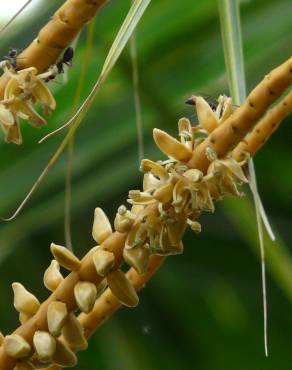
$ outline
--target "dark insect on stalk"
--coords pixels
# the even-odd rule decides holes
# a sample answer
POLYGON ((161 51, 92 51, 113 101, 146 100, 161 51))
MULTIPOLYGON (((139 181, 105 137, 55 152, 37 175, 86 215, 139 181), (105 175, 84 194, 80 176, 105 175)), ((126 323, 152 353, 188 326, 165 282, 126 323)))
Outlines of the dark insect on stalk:
MULTIPOLYGON (((218 105, 218 104, 217 100, 213 97, 209 95, 200 93, 193 95, 186 100, 185 103, 185 104, 193 106, 196 106, 195 96, 200 96, 204 98, 207 102, 212 110, 213 110, 215 113, 218 105)), ((189 116, 188 115, 188 119, 195 125, 198 120, 197 114, 196 112, 189 116)))
MULTIPOLYGON (((213 111, 216 111, 216 109, 218 105, 218 103, 215 98, 209 95, 203 94, 197 94, 200 96, 205 99, 213 111)), ((195 106, 196 104, 195 100, 195 96, 193 95, 185 101, 185 104, 195 106)))
MULTIPOLYGON (((74 56, 74 50, 72 47, 68 47, 65 51, 61 59, 55 64, 57 68, 58 74, 60 74, 64 73, 64 65, 66 65, 70 67, 72 66, 72 60, 74 56)), ((47 82, 54 79, 57 76, 53 74, 45 80, 47 82)))
POLYGON ((56 64, 58 71, 59 74, 64 73, 64 64, 70 67, 72 66, 72 61, 74 54, 74 50, 72 47, 68 47, 65 51, 61 60, 58 62, 56 64))
POLYGON ((16 48, 11 48, 13 49, 10 49, 7 56, 4 56, 4 60, 7 60, 11 65, 15 71, 19 70, 19 69, 17 65, 17 61, 18 51, 16 48))

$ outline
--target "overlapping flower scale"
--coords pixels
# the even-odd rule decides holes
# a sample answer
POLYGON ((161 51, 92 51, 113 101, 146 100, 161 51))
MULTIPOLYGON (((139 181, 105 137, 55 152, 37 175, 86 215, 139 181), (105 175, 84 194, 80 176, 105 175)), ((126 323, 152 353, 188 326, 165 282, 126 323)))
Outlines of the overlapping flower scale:
POLYGON ((4 134, 6 142, 12 142, 18 144, 22 144, 22 138, 20 128, 20 118, 28 121, 33 127, 40 127, 46 124, 46 120, 35 110, 35 105, 39 103, 45 116, 49 114, 55 109, 56 105, 55 99, 44 82, 53 71, 49 71, 42 74, 38 74, 37 69, 32 67, 17 71, 10 67, 8 62, 2 66, 4 71, 10 78, 5 88, 3 100, 0 103, 0 124, 4 134))

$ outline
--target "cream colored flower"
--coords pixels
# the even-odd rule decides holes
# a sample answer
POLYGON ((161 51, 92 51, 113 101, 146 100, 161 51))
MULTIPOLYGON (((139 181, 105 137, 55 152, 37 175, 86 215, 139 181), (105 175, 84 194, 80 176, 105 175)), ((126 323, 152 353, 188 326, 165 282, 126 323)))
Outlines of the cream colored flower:
POLYGON ((230 157, 231 158, 220 159, 216 159, 210 164, 208 169, 206 178, 211 186, 213 196, 219 198, 223 196, 228 194, 238 196, 242 195, 237 186, 248 182, 248 180, 243 172, 242 167, 246 161, 238 162, 230 157), (217 192, 217 195, 213 194, 217 192))
POLYGON ((4 98, 0 103, 0 123, 7 142, 12 142, 20 145, 22 142, 21 134, 19 124, 19 118, 27 120, 35 127, 40 127, 46 124, 46 120, 35 110, 35 105, 40 104, 45 115, 52 113, 56 106, 54 98, 44 82, 44 80, 50 72, 38 75, 36 68, 32 67, 18 71, 11 70, 5 64, 3 68, 10 78, 4 90, 4 98))
POLYGON ((242 168, 244 162, 239 163, 229 157, 218 159, 217 154, 212 147, 207 147, 206 154, 211 163, 206 176, 199 169, 189 169, 186 163, 191 152, 201 139, 194 139, 194 132, 203 131, 207 134, 215 128, 232 113, 231 99, 221 95, 218 100, 216 111, 212 110, 208 103, 202 98, 196 96, 196 103, 198 112, 199 124, 196 128, 192 127, 188 119, 182 118, 178 124, 180 141, 160 130, 154 129, 154 138, 157 145, 162 152, 169 157, 165 160, 156 162, 145 159, 141 161, 141 169, 144 173, 143 190, 130 190, 128 202, 132 205, 132 210, 127 210, 124 206, 120 207, 116 216, 115 225, 116 230, 127 233, 125 245, 125 255, 130 265, 141 270, 141 266, 146 266, 147 258, 151 254, 169 255, 183 252, 182 238, 187 225, 196 233, 201 232, 201 226, 196 220, 203 211, 214 212, 216 202, 226 195, 231 194, 239 196, 238 185, 247 181, 242 168))
POLYGON ((31 68, 24 69, 17 72, 9 72, 9 75, 11 78, 7 84, 4 93, 4 100, 8 101, 16 99, 21 100, 31 100, 31 103, 40 103, 42 107, 44 114, 49 114, 55 109, 56 105, 55 99, 46 85, 42 79, 48 75, 46 74, 37 75, 37 69, 33 67, 29 67, 31 68))

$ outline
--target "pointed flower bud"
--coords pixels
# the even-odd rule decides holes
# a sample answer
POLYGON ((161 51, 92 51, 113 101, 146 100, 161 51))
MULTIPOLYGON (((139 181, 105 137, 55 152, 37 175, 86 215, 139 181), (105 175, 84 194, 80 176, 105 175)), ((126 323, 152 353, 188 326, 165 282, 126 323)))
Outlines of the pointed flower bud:
POLYGON ((134 307, 138 305, 139 299, 139 298, 134 288, 131 283, 126 276, 121 270, 117 270, 112 272, 111 272, 107 275, 107 279, 109 287, 111 290, 114 296, 123 304, 130 307, 134 307))
POLYGON ((26 290, 22 284, 16 282, 12 284, 12 286, 14 293, 14 306, 17 311, 25 314, 29 316, 31 316, 35 314, 39 308, 40 304, 37 298, 32 294, 26 290))
POLYGON ((155 202, 155 199, 153 199, 152 195, 146 192, 142 192, 139 190, 130 190, 129 192, 129 196, 128 203, 133 204, 140 204, 147 205, 155 202))
POLYGON ((155 176, 159 178, 160 180, 164 182, 165 181, 169 178, 168 172, 166 170, 162 165, 158 163, 147 159, 143 159, 141 162, 141 171, 145 173, 150 172, 155 176))
POLYGON ((125 262, 135 269, 139 274, 146 272, 148 266, 150 254, 150 252, 149 248, 145 246, 140 246, 142 247, 137 247, 129 249, 125 248, 124 247, 123 254, 123 255, 125 262))
POLYGON ((31 350, 31 348, 29 344, 24 338, 19 335, 15 334, 13 334, 5 337, 3 344, 4 349, 7 354, 12 357, 16 359, 18 359, 23 358, 28 356, 31 350))
POLYGON ((33 342, 34 346, 37 356, 40 361, 46 362, 51 360, 55 352, 56 348, 56 341, 54 337, 52 335, 45 331, 36 331, 33 338, 33 342))
POLYGON ((218 118, 217 118, 215 113, 207 102, 206 100, 199 96, 196 96, 195 98, 197 114, 199 123, 201 127, 210 133, 211 132, 216 128, 218 127, 218 118))
POLYGON ((153 197, 158 201, 162 203, 167 203, 172 199, 173 185, 172 183, 166 183, 168 184, 163 185, 159 188, 153 193, 153 197))
POLYGON ((218 109, 220 109, 221 113, 219 121, 220 124, 226 120, 233 112, 232 100, 231 98, 224 95, 220 95, 218 99, 218 109))
POLYGON ((97 290, 96 285, 90 282, 80 281, 75 285, 74 290, 74 294, 76 302, 80 310, 85 313, 89 313, 92 309, 94 305, 96 298, 97 294, 97 290))
POLYGON ((94 221, 92 231, 92 235, 94 240, 99 244, 100 244, 112 234, 112 228, 110 223, 106 215, 102 209, 100 208, 96 208, 94 214, 94 221))
POLYGON ((161 130, 157 129, 154 129, 153 132, 154 140, 159 149, 166 155, 179 161, 185 161, 185 162, 189 160, 192 154, 191 150, 190 150, 183 144, 165 132, 161 130))
POLYGON ((56 290, 60 283, 64 280, 62 275, 60 272, 60 268, 59 264, 56 260, 52 260, 51 264, 50 265, 45 272, 44 277, 44 283, 45 287, 51 291, 52 291, 56 290))
POLYGON ((116 215, 114 222, 114 224, 115 230, 121 233, 125 233, 129 231, 134 221, 131 219, 122 215, 118 212, 116 215))
POLYGON ((67 308, 65 303, 57 301, 54 301, 49 304, 47 312, 47 318, 48 328, 50 332, 53 336, 57 336, 60 334, 62 327, 63 327, 67 317, 68 311, 67 313, 67 308))
POLYGON ((73 313, 70 313, 67 318, 66 322, 63 328, 62 333, 66 342, 70 347, 72 350, 77 351, 83 350, 87 349, 88 345, 87 341, 84 335, 84 330, 81 324, 78 319, 77 319, 73 313))
POLYGON ((62 340, 56 339, 56 350, 54 354, 53 359, 54 364, 55 364, 61 367, 73 367, 77 365, 77 358, 74 352, 70 349, 68 345, 63 342, 62 340))
POLYGON ((60 265, 69 270, 76 271, 80 268, 81 263, 79 259, 70 251, 66 248, 62 246, 57 245, 53 243, 51 245, 51 251, 53 255, 60 265))
POLYGON ((93 258, 93 263, 94 263, 97 274, 101 276, 106 276, 110 270, 114 267, 115 261, 115 257, 113 253, 102 249, 99 249, 94 253, 93 258))
POLYGON ((154 176, 151 172, 147 172, 144 174, 143 181, 143 190, 146 191, 150 191, 154 189, 156 189, 161 185, 161 181, 154 176))

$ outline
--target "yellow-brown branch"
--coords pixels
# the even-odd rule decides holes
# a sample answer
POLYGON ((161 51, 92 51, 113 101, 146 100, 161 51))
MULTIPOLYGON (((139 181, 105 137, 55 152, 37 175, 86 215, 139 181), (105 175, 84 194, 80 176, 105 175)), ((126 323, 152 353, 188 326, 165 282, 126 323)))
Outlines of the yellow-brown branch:
POLYGON ((215 150, 219 157, 226 155, 231 150, 239 143, 263 114, 266 110, 292 83, 292 57, 285 62, 273 70, 264 79, 249 95, 241 107, 216 129, 194 150, 191 158, 188 163, 188 167, 200 169, 205 173, 210 163, 206 155, 206 148, 210 147, 215 150))
MULTIPOLYGON (((82 29, 96 14, 103 4, 107 2, 107 0, 67 0, 55 13, 48 23, 41 29, 38 35, 33 41, 17 58, 17 65, 22 69, 33 66, 37 68, 39 72, 42 72, 55 63, 62 52, 63 49, 70 45, 75 38, 82 29)), ((4 90, 9 79, 7 75, 5 74, 0 77, 0 98, 3 98, 4 90)))
POLYGON ((263 146, 270 137, 278 128, 287 115, 292 112, 292 91, 288 95, 273 108, 257 123, 253 129, 235 148, 232 153, 233 158, 239 161, 245 158, 247 152, 253 157, 259 149, 263 146))

